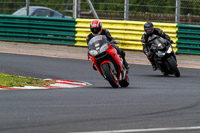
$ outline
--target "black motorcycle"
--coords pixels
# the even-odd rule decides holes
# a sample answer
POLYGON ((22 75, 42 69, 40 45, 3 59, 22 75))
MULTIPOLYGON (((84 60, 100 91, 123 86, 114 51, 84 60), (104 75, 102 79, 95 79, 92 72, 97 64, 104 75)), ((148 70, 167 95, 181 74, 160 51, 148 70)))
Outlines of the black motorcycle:
POLYGON ((177 62, 175 54, 172 46, 168 40, 164 39, 159 38, 161 37, 155 36, 148 42, 151 44, 150 50, 152 54, 154 61, 156 65, 162 73, 166 76, 170 75, 171 74, 177 76, 175 77, 180 77, 180 72, 177 66, 177 62))

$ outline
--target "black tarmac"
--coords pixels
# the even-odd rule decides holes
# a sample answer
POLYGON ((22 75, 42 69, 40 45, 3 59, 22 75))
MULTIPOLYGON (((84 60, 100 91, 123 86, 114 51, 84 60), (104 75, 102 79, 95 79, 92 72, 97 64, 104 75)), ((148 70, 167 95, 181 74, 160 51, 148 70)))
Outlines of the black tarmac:
MULTIPOLYGON (((173 76, 165 77, 158 71, 152 71, 151 65, 143 65, 131 64, 129 75, 130 79, 130 86, 126 88, 113 89, 97 72, 93 70, 91 62, 86 60, 59 58, 25 55, 0 53, 0 72, 25 76, 29 76, 37 78, 43 78, 64 79, 78 81, 86 81, 93 85, 86 87, 43 90, 1 90, 0 103, 0 133, 59 133, 78 132, 101 131, 115 130, 138 129, 151 129, 160 128, 183 127, 198 127, 200 123, 200 69, 184 68, 180 68, 181 77, 177 78, 173 76)), ((188 130, 174 131, 170 130, 162 131, 156 131, 156 133, 199 133, 200 129, 188 130)), ((145 131, 141 133, 149 133, 145 131)))

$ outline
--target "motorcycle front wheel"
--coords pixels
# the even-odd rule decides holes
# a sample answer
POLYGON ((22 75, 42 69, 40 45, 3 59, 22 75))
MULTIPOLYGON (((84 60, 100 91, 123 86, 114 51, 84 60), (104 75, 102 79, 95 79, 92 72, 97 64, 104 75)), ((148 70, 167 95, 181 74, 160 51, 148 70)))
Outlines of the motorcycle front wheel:
POLYGON ((106 63, 102 65, 103 73, 110 84, 113 88, 118 88, 119 86, 119 82, 116 76, 115 74, 114 76, 114 74, 111 69, 110 70, 109 64, 106 63))
POLYGON ((180 77, 180 72, 177 66, 176 60, 175 60, 173 56, 172 56, 168 58, 168 62, 170 67, 172 71, 176 77, 180 77))

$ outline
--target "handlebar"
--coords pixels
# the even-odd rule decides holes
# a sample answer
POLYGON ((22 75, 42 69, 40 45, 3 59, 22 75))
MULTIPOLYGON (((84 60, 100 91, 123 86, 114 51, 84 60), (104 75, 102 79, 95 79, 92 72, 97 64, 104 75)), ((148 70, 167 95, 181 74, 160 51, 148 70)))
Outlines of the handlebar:
POLYGON ((111 41, 112 44, 116 44, 120 43, 120 41, 111 41))

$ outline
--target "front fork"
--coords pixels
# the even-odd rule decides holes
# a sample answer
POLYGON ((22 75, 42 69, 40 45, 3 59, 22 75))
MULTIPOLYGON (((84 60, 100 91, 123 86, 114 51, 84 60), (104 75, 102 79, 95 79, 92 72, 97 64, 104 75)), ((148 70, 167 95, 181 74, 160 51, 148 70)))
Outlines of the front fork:
POLYGON ((112 57, 116 63, 118 67, 117 66, 118 72, 118 78, 119 80, 123 80, 124 79, 126 74, 126 70, 123 63, 123 60, 120 56, 117 51, 114 47, 110 45, 109 49, 111 49, 106 52, 108 52, 111 57, 112 55, 112 57))

